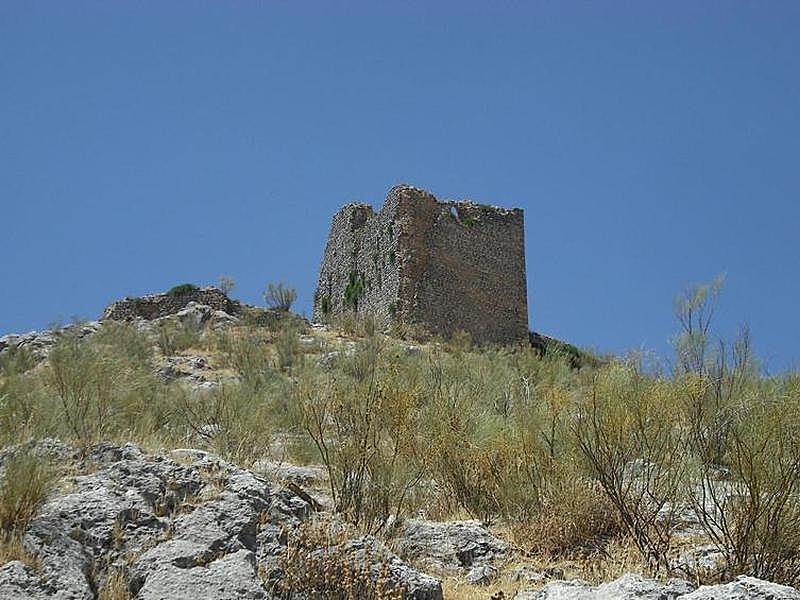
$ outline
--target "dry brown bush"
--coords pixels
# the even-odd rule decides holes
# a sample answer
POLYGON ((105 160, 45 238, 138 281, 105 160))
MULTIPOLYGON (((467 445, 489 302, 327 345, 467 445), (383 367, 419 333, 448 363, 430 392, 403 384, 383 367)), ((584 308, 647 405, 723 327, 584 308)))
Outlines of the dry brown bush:
POLYGON ((605 495, 597 482, 578 476, 561 478, 560 482, 550 490, 538 514, 529 521, 516 523, 510 528, 516 544, 528 551, 551 558, 588 556, 602 551, 610 541, 621 536, 625 530, 615 508, 605 495))
POLYGON ((346 541, 354 535, 354 530, 329 521, 322 520, 303 523, 290 537, 286 552, 281 561, 283 576, 272 591, 280 598, 293 598, 297 593, 310 600, 359 600, 367 598, 375 600, 401 600, 406 597, 404 588, 393 586, 388 577, 388 562, 381 563, 381 557, 373 555, 369 552, 357 555, 347 551, 346 541), (376 569, 375 564, 381 565, 376 569))

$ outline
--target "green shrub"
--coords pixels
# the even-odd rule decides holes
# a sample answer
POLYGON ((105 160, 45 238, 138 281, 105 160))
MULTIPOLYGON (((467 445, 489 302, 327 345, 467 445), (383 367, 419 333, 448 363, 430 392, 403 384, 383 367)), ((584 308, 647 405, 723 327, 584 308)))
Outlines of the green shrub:
POLYGON ((605 547, 609 541, 620 537, 624 528, 614 507, 596 481, 566 467, 559 472, 550 472, 540 507, 530 518, 512 521, 511 531, 515 542, 527 551, 541 554, 552 559, 563 557, 580 557, 590 555, 605 547))
POLYGON ((543 429, 537 399, 525 393, 526 389, 516 372, 509 353, 502 351, 469 352, 462 348, 457 354, 439 353, 430 358, 421 378, 425 386, 425 395, 428 399, 425 417, 429 430, 427 446, 424 453, 426 468, 441 487, 443 495, 439 502, 444 511, 462 509, 473 517, 489 523, 501 516, 511 520, 524 520, 537 512, 542 502, 542 482, 546 474, 548 459, 540 433, 543 429))
POLYGON ((279 310, 254 307, 249 307, 244 309, 243 314, 243 322, 246 327, 262 327, 274 332, 279 329, 282 322, 289 313, 279 310))
POLYGON ((199 393, 185 393, 180 396, 178 414, 182 424, 192 433, 192 440, 200 443, 226 458, 247 466, 268 453, 271 439, 271 433, 275 422, 272 416, 277 412, 262 395, 263 390, 246 384, 217 385, 211 390, 199 393))
POLYGON ((348 311, 334 316, 331 320, 331 324, 332 328, 345 335, 353 337, 372 337, 381 328, 381 324, 372 313, 357 313, 352 311, 348 311))
POLYGON ((159 323, 158 332, 157 344, 159 348, 164 356, 172 356, 178 353, 200 345, 203 337, 202 326, 190 321, 183 322, 176 319, 167 319, 159 323))
POLYGON ((797 434, 800 423, 800 390, 791 384, 785 388, 783 382, 762 382, 751 399, 739 403, 736 412, 731 414, 732 425, 727 435, 722 465, 698 461, 697 481, 690 489, 696 490, 694 504, 704 529, 725 557, 729 576, 745 573, 761 578, 793 585, 800 581, 800 439, 797 434))
POLYGON ((16 346, 12 346, 4 351, 0 356, 0 376, 11 376, 24 373, 35 367, 39 362, 33 354, 26 348, 21 348, 16 346))
POLYGON ((223 357, 224 365, 235 369, 244 383, 256 389, 274 377, 274 372, 267 335, 256 330, 239 333, 227 332, 221 333, 218 338, 217 347, 223 357))
POLYGON ((189 283, 185 283, 174 286, 165 293, 169 296, 179 296, 195 291, 199 289, 196 285, 189 283))
POLYGON ((18 451, 6 459, 3 465, 3 474, 0 480, 0 564, 13 560, 18 560, 37 567, 38 560, 25 547, 22 540, 26 529, 31 520, 36 514, 58 479, 57 472, 49 462, 26 451, 18 451))
POLYGON ((99 348, 118 359, 126 360, 132 365, 150 365, 154 357, 152 338, 127 322, 108 321, 103 323, 99 330, 94 334, 91 342, 94 346, 99 348))
POLYGON ((594 376, 586 398, 582 400, 574 429, 577 443, 592 475, 596 478, 653 572, 669 572, 668 556, 678 508, 688 495, 688 457, 686 452, 685 425, 681 421, 681 405, 669 382, 644 376, 633 365, 615 365, 600 371, 594 376))
POLYGON ((71 440, 84 448, 101 439, 114 435, 129 435, 134 425, 147 422, 150 428, 158 420, 161 410, 155 399, 159 389, 152 373, 152 365, 126 350, 129 340, 109 343, 110 334, 81 340, 71 334, 63 336, 50 352, 47 368, 42 372, 41 380, 50 397, 56 399, 56 406, 39 408, 40 413, 50 413, 48 434, 71 440))
POLYGON ((419 390, 413 381, 391 370, 383 370, 379 366, 382 347, 376 338, 361 343, 353 355, 342 360, 338 372, 322 374, 306 368, 301 372, 293 389, 292 404, 296 422, 312 439, 329 474, 330 491, 337 511, 352 523, 370 532, 377 532, 384 528, 390 516, 403 514, 422 475, 420 467, 414 457, 422 427, 419 390))
POLYGON ((8 457, 3 464, 3 474, 0 483, 0 530, 7 535, 21 535, 48 495, 53 488, 58 477, 56 471, 48 461, 23 450, 8 457))
POLYGON ((298 337, 298 331, 292 322, 287 322, 280 330, 275 340, 276 360, 276 367, 280 370, 287 370, 296 365, 297 361, 302 358, 298 337))
POLYGON ((58 406, 53 402, 52 394, 43 383, 39 371, 24 374, 13 374, 0 376, 0 441, 3 445, 21 443, 33 436, 49 435, 53 421, 58 422, 58 406))

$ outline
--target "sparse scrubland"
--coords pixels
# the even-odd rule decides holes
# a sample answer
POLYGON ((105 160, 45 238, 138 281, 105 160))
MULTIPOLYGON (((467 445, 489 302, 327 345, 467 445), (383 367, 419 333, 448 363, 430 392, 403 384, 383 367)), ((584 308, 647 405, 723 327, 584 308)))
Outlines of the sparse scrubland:
MULTIPOLYGON (((794 585, 800 576, 800 374, 765 375, 760 371, 746 333, 729 344, 713 342, 711 326, 718 285, 692 287, 676 304, 679 327, 672 365, 651 365, 641 356, 591 358, 576 367, 573 353, 522 348, 473 347, 467 335, 447 339, 401 339, 409 331, 385 333, 371 320, 354 316, 320 329, 289 313, 271 320, 256 312, 225 328, 198 327, 177 322, 147 329, 128 323, 106 322, 90 337, 63 335, 41 363, 21 349, 0 354, 0 444, 8 446, 54 437, 88 452, 98 441, 133 442, 144 449, 205 448, 246 469, 265 461, 323 465, 327 473, 327 494, 335 513, 353 529, 391 542, 403 518, 421 515, 438 520, 470 517, 486 524, 513 549, 506 566, 528 561, 598 582, 634 569, 659 578, 677 574, 696 583, 712 583, 744 574, 794 585), (182 378, 166 380, 158 372, 168 356, 205 356, 210 387, 199 389, 182 378), (711 545, 722 560, 717 570, 679 560, 683 550, 698 542, 711 545)), ((22 556, 18 536, 52 487, 58 466, 25 456, 6 463, 0 490, 0 560, 22 556), (33 474, 28 485, 13 472, 22 468, 33 474)), ((285 584, 301 585, 302 574, 315 559, 300 551, 319 530, 299 531, 288 547, 285 584)), ((474 597, 459 583, 445 582, 445 596, 474 597)), ((313 568, 329 587, 337 577, 313 568)), ((499 577, 490 591, 509 590, 499 577)))

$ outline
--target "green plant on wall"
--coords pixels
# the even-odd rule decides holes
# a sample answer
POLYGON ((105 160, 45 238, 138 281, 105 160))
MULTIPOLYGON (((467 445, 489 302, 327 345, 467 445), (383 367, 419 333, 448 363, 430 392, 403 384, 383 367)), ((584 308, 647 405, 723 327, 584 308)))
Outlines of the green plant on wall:
POLYGON ((344 300, 346 305, 350 306, 357 311, 360 299, 363 295, 364 289, 364 277, 356 272, 350 272, 349 281, 344 293, 344 300))
POLYGON ((186 283, 177 285, 172 288, 165 293, 169 296, 179 296, 196 290, 199 288, 195 285, 190 283, 186 283))
POLYGON ((470 215, 463 220, 463 225, 468 228, 472 228, 474 226, 478 223, 478 219, 474 216, 470 215))
POLYGON ((321 299, 320 304, 323 315, 329 315, 331 311, 331 299, 329 295, 324 295, 321 299))

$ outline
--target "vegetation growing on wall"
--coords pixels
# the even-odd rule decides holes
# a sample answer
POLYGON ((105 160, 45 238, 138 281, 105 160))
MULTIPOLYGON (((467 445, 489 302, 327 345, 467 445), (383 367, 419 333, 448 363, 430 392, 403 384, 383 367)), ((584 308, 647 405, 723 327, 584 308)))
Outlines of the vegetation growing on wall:
POLYGON ((365 281, 363 274, 360 274, 354 271, 350 273, 347 287, 345 288, 344 295, 344 299, 345 305, 350 307, 355 311, 357 311, 359 302, 364 293, 365 281))
POLYGON ((324 315, 329 315, 331 311, 331 300, 330 295, 326 294, 322 296, 320 302, 321 310, 324 315))
POLYGON ((179 296, 197 290, 199 286, 189 283, 185 283, 174 286, 165 293, 169 296, 179 296))

